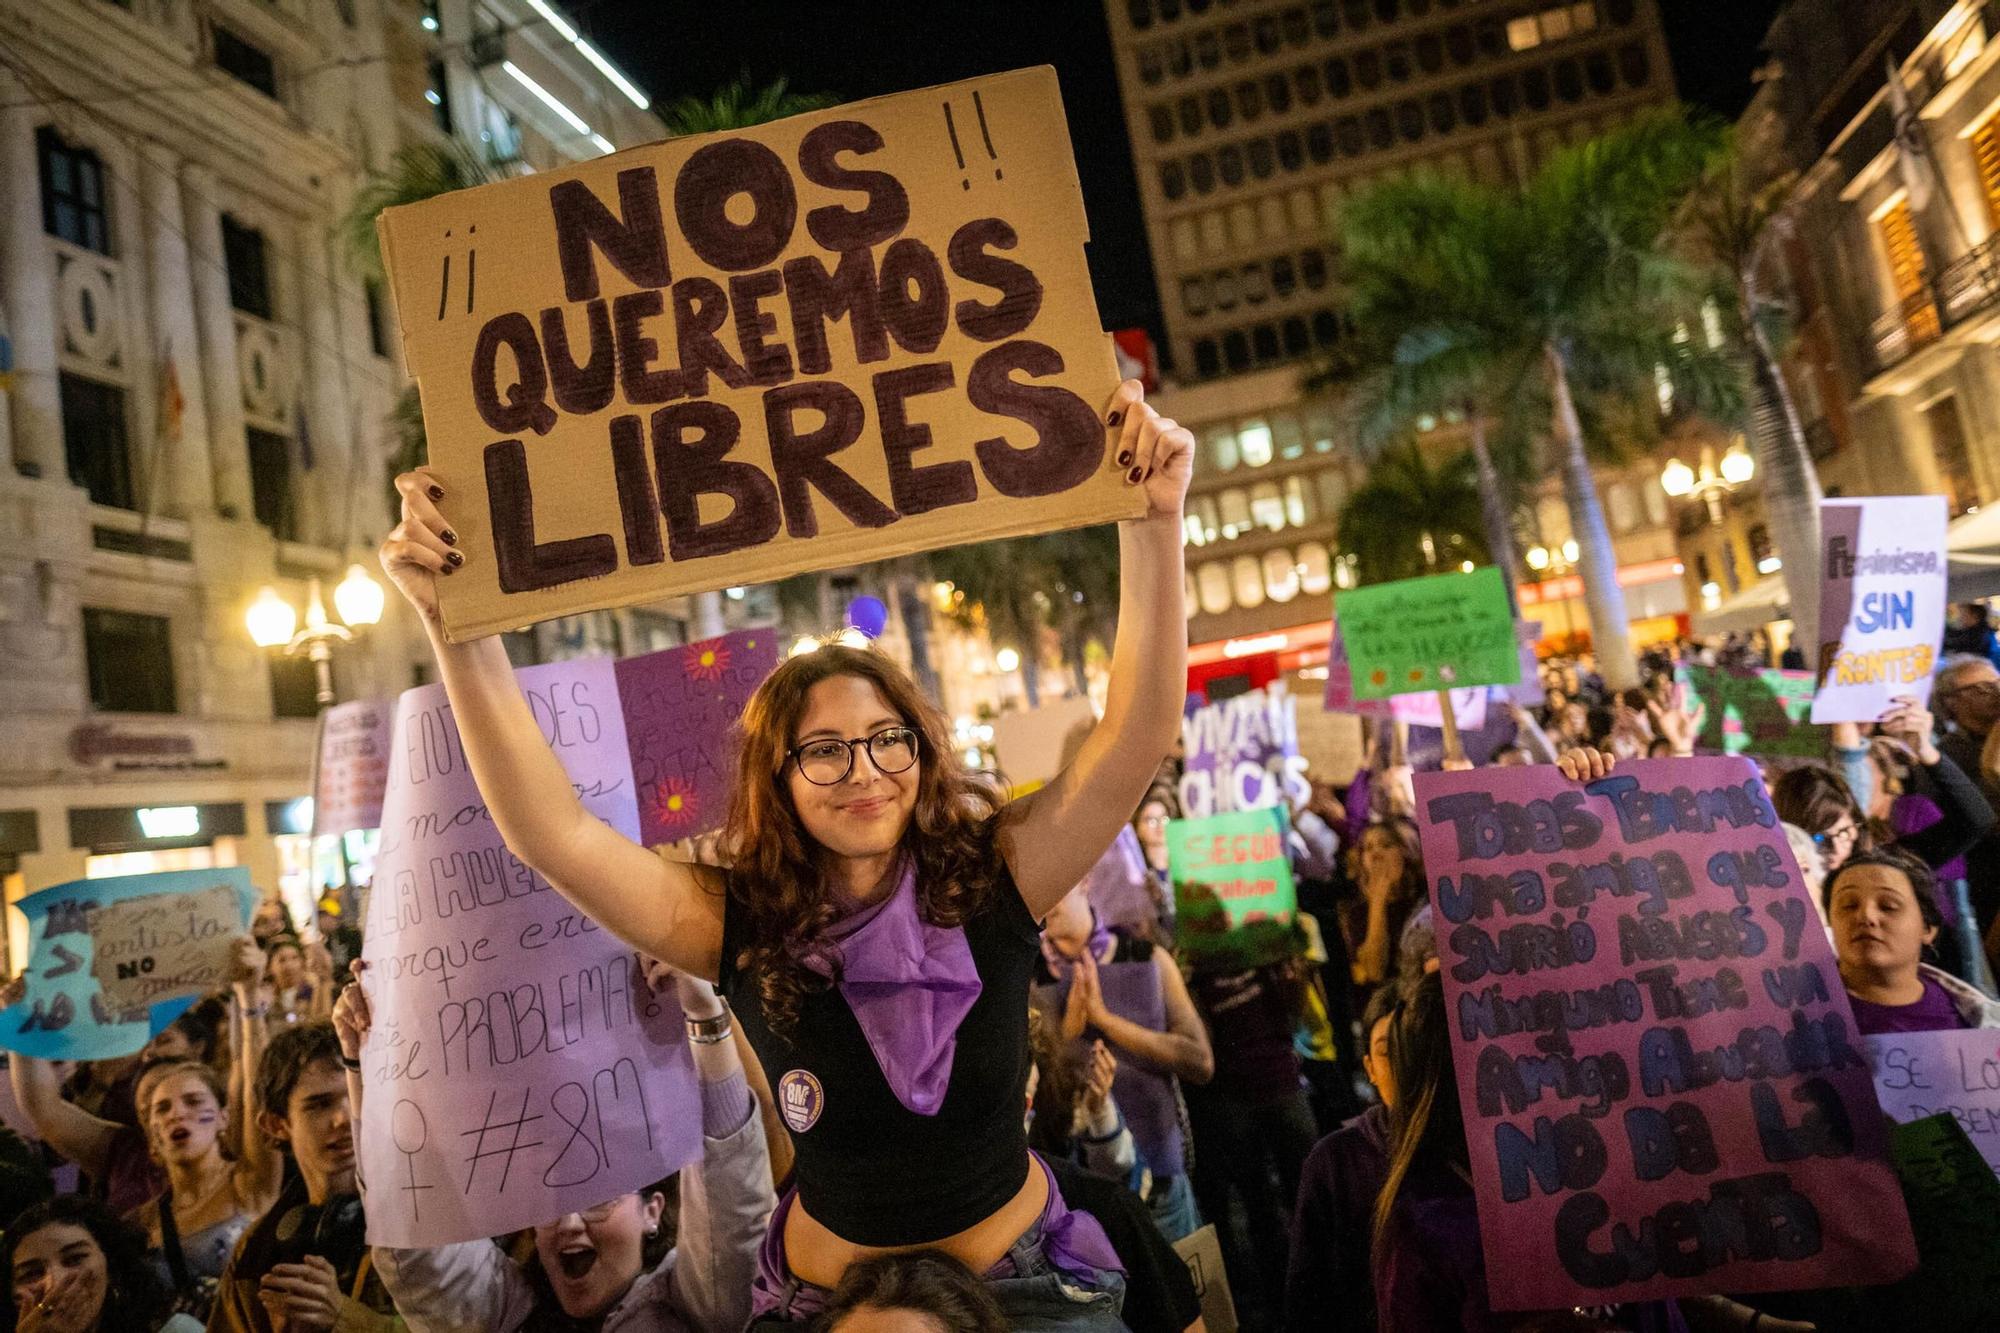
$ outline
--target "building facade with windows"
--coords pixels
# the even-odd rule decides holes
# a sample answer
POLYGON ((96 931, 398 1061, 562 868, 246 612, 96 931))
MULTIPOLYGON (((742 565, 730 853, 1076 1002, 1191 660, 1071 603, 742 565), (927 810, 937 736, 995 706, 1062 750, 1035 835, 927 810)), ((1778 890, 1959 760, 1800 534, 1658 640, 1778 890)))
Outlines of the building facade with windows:
POLYGON ((1943 493, 1955 519, 2000 493, 2000 200, 2000 7, 1972 0, 1858 1, 1798 0, 1781 13, 1767 37, 1772 76, 1750 114, 1775 120, 1783 165, 1800 172, 1785 256, 1799 317, 1791 369, 1824 484, 1832 492, 1850 494, 1943 493), (1899 138, 1891 69, 1902 84, 1904 134, 1899 138))
MULTIPOLYGON (((585 159, 660 135, 643 95, 542 0, 51 0, 0 9, 0 334, 0 596, 0 878, 7 898, 86 874, 244 863, 266 890, 310 876, 299 834, 316 716, 311 664, 258 650, 245 631, 244 610, 262 585, 301 605, 312 579, 334 584, 357 561, 376 574, 372 550, 389 520, 385 470, 395 450, 389 414, 405 383, 389 301, 335 245, 333 226, 369 172, 387 168, 400 145, 455 138, 507 172, 585 159)), ((391 694, 420 679, 427 657, 419 629, 391 600, 388 617, 334 659, 341 698, 391 694)), ((675 636, 671 609, 635 612, 613 627, 638 647, 675 636)))
MULTIPOLYGON (((1303 396, 1300 370, 1337 345, 1348 329, 1335 290, 1329 239, 1343 198, 1366 183, 1423 166, 1498 184, 1524 179, 1548 153, 1672 96, 1672 77, 1657 10, 1651 0, 1540 0, 1105 0, 1173 369, 1161 409, 1196 431, 1200 448, 1188 508, 1188 596, 1196 672, 1277 653, 1284 668, 1324 653, 1327 593, 1352 584, 1355 571, 1338 538, 1338 511, 1367 471, 1337 402, 1303 396)), ((1634 619, 1682 610, 1663 504, 1645 504, 1645 477, 1602 479, 1632 489, 1631 528, 1617 532, 1621 564, 1637 574, 1634 619)), ((1559 502, 1547 510, 1548 587, 1528 590, 1557 622, 1566 608, 1584 620, 1561 558, 1568 525, 1559 502)), ((1462 422, 1417 422, 1421 447, 1441 457, 1464 448, 1462 422)))

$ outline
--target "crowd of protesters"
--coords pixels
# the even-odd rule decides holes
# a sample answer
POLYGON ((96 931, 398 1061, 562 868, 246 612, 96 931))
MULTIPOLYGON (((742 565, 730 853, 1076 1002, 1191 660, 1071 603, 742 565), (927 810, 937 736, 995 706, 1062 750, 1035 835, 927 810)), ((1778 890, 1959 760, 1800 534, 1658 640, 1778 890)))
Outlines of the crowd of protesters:
MULTIPOLYGON (((1813 1328, 1809 1305, 1715 1297, 1528 1317, 1490 1309, 1412 791, 1412 739, 1397 725, 1372 726, 1353 781, 1319 784, 1289 822, 1301 911, 1294 948, 1250 965, 1200 960, 1179 946, 1166 846, 1184 682, 1179 523, 1191 442, 1126 388, 1106 416, 1120 462, 1150 510, 1122 533, 1124 603, 1105 717, 1053 783, 1004 807, 996 787, 960 767, 948 728, 904 673, 875 652, 831 646, 788 660, 761 687, 744 716, 741 766, 726 826, 704 856, 635 846, 587 816, 541 737, 496 642, 434 645, 473 771, 509 848, 634 949, 634 967, 684 1011, 700 1093, 702 1154, 674 1176, 492 1240, 424 1248, 370 1247, 356 1147, 374 983, 352 917, 330 900, 302 936, 274 899, 256 911, 228 991, 198 1001, 133 1057, 70 1069, 17 1055, 8 1062, 12 1094, 31 1136, 1 1139, 8 1326, 32 1333, 317 1333, 377 1330, 727 1330, 800 1324, 832 1330, 1204 1328, 1202 1299, 1177 1248, 1213 1225, 1242 1327, 1298 1330, 1813 1328), (1101 853, 1130 824, 1151 909, 1109 921, 1089 890, 1101 853), (807 1069, 827 1094, 811 1133, 788 1134, 769 1099, 771 1073, 807 1069), (972 995, 940 1022, 939 994, 972 995)), ((1862 1033, 2000 1026, 1990 973, 2000 868, 2000 676, 1989 630, 1984 649, 1944 661, 1932 713, 1908 698, 1871 726, 1830 730, 1823 759, 1773 762, 1766 780, 1816 896, 1862 1033)), ((1749 643, 1654 654, 1641 688, 1608 693, 1583 659, 1547 664, 1543 704, 1510 709, 1487 764, 1554 762, 1579 782, 1637 758, 1695 754, 1700 733, 1682 665, 1764 666, 1749 643)), ((462 566, 441 485, 418 472, 400 479, 406 517, 384 548, 385 566, 434 626, 433 578, 462 566)))

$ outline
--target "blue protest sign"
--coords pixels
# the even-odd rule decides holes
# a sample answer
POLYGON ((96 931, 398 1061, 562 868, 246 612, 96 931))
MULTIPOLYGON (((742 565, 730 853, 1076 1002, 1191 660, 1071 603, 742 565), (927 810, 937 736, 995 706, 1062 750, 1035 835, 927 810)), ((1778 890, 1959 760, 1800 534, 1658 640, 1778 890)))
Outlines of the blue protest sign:
POLYGON ((0 1012, 0 1048, 47 1060, 112 1058, 137 1052, 156 1030, 156 1020, 170 1021, 195 996, 228 985, 235 942, 247 927, 256 897, 246 868, 166 872, 70 882, 39 891, 17 903, 31 925, 31 956, 23 1001, 0 1012))

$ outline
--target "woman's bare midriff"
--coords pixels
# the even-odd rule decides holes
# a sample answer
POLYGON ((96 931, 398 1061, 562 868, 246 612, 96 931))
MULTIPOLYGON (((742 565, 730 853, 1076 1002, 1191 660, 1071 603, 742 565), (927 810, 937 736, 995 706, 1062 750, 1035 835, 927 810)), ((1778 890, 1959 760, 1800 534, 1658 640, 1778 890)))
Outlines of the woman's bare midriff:
POLYGON ((1024 1183, 1012 1200, 982 1221, 950 1237, 908 1246, 872 1247, 847 1242, 810 1216, 799 1199, 794 1199, 785 1221, 784 1240, 788 1265, 794 1277, 824 1288, 834 1288, 850 1265, 881 1255, 919 1249, 938 1249, 965 1264, 973 1273, 983 1273, 1002 1259, 1017 1239, 1040 1219, 1050 1197, 1046 1172, 1035 1169, 1030 1156, 1024 1183))

